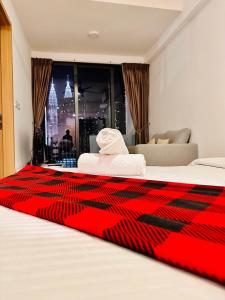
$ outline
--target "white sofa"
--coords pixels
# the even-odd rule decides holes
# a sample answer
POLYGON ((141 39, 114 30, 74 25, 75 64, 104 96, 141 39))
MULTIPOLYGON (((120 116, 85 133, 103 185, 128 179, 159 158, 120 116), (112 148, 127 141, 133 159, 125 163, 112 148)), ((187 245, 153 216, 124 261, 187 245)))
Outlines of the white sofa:
POLYGON ((184 166, 190 164, 194 160, 198 158, 198 144, 190 144, 189 142, 191 134, 191 130, 187 128, 183 128, 185 129, 169 131, 161 134, 156 134, 151 137, 155 139, 156 143, 160 139, 168 139, 170 144, 141 144, 134 146, 128 147, 130 153, 143 154, 146 160, 147 166, 184 166))

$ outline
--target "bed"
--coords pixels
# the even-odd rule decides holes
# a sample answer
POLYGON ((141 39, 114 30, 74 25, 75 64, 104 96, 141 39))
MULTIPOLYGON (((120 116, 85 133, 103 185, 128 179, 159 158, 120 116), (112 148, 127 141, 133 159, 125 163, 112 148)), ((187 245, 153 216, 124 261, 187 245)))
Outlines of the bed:
MULTIPOLYGON (((150 299, 159 300, 164 299, 221 300, 225 298, 225 290, 223 286, 214 282, 170 266, 126 249, 78 231, 28 215, 0 206, 0 300, 25 299, 66 299, 86 299, 150 299)), ((225 186, 225 170, 221 167, 204 166, 200 164, 186 167, 148 167, 144 178, 154 180, 223 186, 225 186)), ((73 172, 77 172, 76 168, 71 170, 73 172)))

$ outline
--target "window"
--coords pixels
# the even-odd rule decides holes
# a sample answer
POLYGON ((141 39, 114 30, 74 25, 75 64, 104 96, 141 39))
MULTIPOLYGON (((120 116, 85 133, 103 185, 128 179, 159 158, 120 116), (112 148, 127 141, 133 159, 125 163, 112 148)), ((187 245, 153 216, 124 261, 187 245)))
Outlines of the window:
POLYGON ((106 127, 112 127, 120 130, 122 134, 126 135, 126 108, 124 86, 121 66, 115 65, 109 65, 87 64, 80 63, 76 64, 72 63, 54 63, 52 73, 52 78, 50 86, 48 99, 46 107, 45 124, 46 158, 49 163, 67 163, 68 166, 75 166, 76 160, 82 152, 97 152, 96 136, 100 130, 106 127))

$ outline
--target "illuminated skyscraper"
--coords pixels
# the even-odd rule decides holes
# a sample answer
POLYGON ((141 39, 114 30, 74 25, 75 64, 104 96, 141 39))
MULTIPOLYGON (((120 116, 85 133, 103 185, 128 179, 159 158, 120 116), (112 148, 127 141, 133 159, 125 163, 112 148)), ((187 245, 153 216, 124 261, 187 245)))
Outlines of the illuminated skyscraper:
POLYGON ((67 75, 66 87, 65 90, 64 97, 65 99, 72 98, 73 97, 72 92, 70 85, 69 79, 69 75, 67 75))
POLYGON ((51 140, 51 138, 59 136, 58 135, 58 101, 57 97, 53 80, 53 77, 52 79, 48 101, 48 116, 47 120, 48 136, 49 140, 51 140))

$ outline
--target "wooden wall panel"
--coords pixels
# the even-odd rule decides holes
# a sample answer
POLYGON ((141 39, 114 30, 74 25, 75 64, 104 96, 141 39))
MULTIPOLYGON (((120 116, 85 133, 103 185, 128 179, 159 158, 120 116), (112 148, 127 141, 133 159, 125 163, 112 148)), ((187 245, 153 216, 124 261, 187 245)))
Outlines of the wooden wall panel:
POLYGON ((3 169, 0 171, 0 175, 7 176, 11 174, 15 171, 15 156, 14 133, 14 115, 13 92, 13 83, 12 64, 13 66, 12 57, 12 32, 10 23, 8 18, 3 7, 2 3, 0 1, 0 83, 0 104, 1 106, 0 111, 2 111, 3 129, 1 133, 0 140, 2 137, 2 143, 0 155, 4 156, 3 157, 3 163, 0 167, 3 169))

